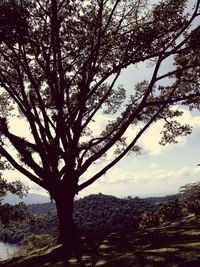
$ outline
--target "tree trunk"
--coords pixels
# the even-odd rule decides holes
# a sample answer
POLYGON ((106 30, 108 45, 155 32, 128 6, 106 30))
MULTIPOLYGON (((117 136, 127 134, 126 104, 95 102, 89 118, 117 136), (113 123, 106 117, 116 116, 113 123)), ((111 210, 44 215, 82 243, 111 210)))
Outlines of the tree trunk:
POLYGON ((74 198, 74 194, 70 194, 65 192, 61 192, 64 190, 60 190, 55 198, 56 205, 58 218, 59 224, 59 235, 58 242, 64 245, 65 246, 70 248, 74 246, 76 241, 75 230, 73 218, 74 198))

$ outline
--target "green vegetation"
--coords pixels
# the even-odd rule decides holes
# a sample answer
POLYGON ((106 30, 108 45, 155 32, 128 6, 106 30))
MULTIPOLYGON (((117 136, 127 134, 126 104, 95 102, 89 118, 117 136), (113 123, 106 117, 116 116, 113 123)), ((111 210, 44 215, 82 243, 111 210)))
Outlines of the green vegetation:
MULTIPOLYGON (((63 248, 59 246, 52 247, 35 250, 23 257, 15 258, 5 262, 0 266, 15 267, 25 267, 29 266, 36 267, 63 267, 71 266, 78 267, 86 266, 129 267, 142 267, 140 266, 157 267, 163 266, 172 267, 178 267, 180 263, 193 260, 195 264, 200 256, 200 218, 193 215, 190 215, 182 220, 171 223, 166 223, 158 227, 130 232, 113 232, 109 234, 103 235, 97 238, 88 238, 84 239, 84 243, 74 252, 63 248)), ((191 266, 200 266, 194 264, 191 266)))
MULTIPOLYGON (((118 230, 129 229, 132 231, 136 229, 141 215, 144 211, 153 209, 153 204, 149 204, 149 202, 139 198, 130 198, 122 199, 112 196, 99 194, 97 195, 91 195, 79 200, 75 201, 74 218, 75 223, 78 233, 82 235, 96 236, 118 230)), ((54 203, 47 203, 43 204, 37 204, 27 205, 27 209, 28 215, 24 221, 19 224, 13 222, 6 231, 8 241, 14 243, 20 242, 32 233, 37 234, 42 234, 47 233, 55 237, 58 233, 58 222, 56 214, 56 208, 54 203)), ((0 227, 0 240, 4 233, 4 229, 0 227)))
MULTIPOLYGON (((29 265, 34 267, 57 266, 73 266, 77 267, 88 266, 127 267, 138 266, 157 267, 164 266, 168 267, 191 266, 199 266, 200 260, 200 216, 190 213, 186 210, 182 194, 174 196, 169 196, 162 198, 155 198, 141 199, 137 197, 121 199, 116 197, 99 194, 85 197, 75 202, 75 209, 74 220, 80 228, 77 228, 80 238, 75 247, 68 249, 56 244, 56 237, 58 230, 58 224, 56 214, 55 203, 36 204, 28 205, 29 224, 23 224, 21 235, 21 250, 14 255, 13 259, 1 262, 1 266, 20 267, 25 267, 29 265)), ((185 186, 184 194, 193 192, 195 184, 193 185, 185 186)), ((17 231, 14 227, 11 233, 11 235, 17 231)), ((15 227, 21 228, 16 223, 15 227)))
POLYGON ((189 184, 186 185, 181 188, 181 192, 180 201, 181 201, 184 208, 190 212, 197 214, 200 214, 200 184, 198 181, 197 183, 189 184))
MULTIPOLYGON (((130 197, 122 199, 112 196, 100 194, 95 195, 91 195, 75 201, 74 218, 77 232, 81 235, 93 236, 97 236, 115 231, 122 231, 125 229, 132 231, 136 230, 140 222, 142 213, 149 211, 157 210, 157 207, 162 203, 167 203, 172 199, 176 199, 178 195, 162 197, 142 199, 137 197, 134 198, 130 197)), ((1 223, 0 226, 0 240, 4 240, 5 234, 9 243, 20 243, 31 234, 48 234, 55 238, 58 233, 58 220, 56 214, 56 210, 55 203, 50 203, 38 204, 31 204, 26 206, 26 215, 22 221, 18 222, 13 221, 6 230, 1 223)))
MULTIPOLYGON (((6 180, 2 178, 2 173, 0 173, 0 230, 1 228, 0 236, 0 240, 7 242, 7 233, 8 229, 10 226, 10 224, 15 224, 19 225, 18 221, 23 220, 25 216, 25 204, 21 202, 20 203, 15 205, 11 205, 7 203, 3 203, 4 197, 9 193, 15 194, 21 198, 25 195, 26 195, 28 188, 19 181, 9 182, 6 180)), ((3 168, 3 166, 0 166, 1 171, 3 168)))
MULTIPOLYGON (((181 218, 181 209, 178 200, 178 195, 142 199, 137 197, 134 198, 130 197, 122 199, 112 196, 100 194, 95 195, 91 195, 75 201, 74 218, 76 229, 79 235, 84 235, 96 237, 103 234, 107 234, 114 231, 123 231, 123 229, 134 231, 138 228, 138 226, 146 228, 146 227, 155 226, 162 222, 169 221, 173 221, 181 218), (155 214, 154 219, 151 219, 151 214, 155 214), (150 214, 150 217, 143 215, 150 214)), ((21 243, 25 239, 32 234, 48 234, 55 238, 58 233, 58 220, 56 214, 56 210, 55 203, 50 203, 38 204, 33 204, 27 205, 26 215, 23 221, 17 222, 12 222, 9 227, 5 230, 3 226, 0 223, 0 240, 4 240, 5 234, 6 234, 8 243, 21 243)))

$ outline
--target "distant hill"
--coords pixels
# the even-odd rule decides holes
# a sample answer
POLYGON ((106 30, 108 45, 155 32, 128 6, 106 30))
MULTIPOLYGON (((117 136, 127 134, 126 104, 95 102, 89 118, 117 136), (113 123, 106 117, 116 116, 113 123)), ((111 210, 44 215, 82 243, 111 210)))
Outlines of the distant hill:
MULTIPOLYGON (((119 198, 111 195, 105 195, 100 193, 87 196, 84 197, 75 201, 74 210, 74 221, 79 233, 84 236, 95 236, 105 234, 111 232, 128 230, 131 231, 138 229, 138 224, 141 218, 141 214, 145 211, 153 211, 159 203, 173 200, 176 196, 155 197, 143 199, 136 197, 119 198)), ((6 229, 7 240, 11 243, 17 243, 21 241, 24 236, 28 236, 31 233, 39 234, 46 233, 56 237, 58 233, 58 221, 57 219, 55 203, 50 202, 48 197, 35 194, 30 194, 23 200, 27 203, 32 203, 27 205, 27 211, 35 214, 44 219, 42 224, 38 224, 30 231, 30 227, 26 221, 18 223, 12 223, 8 234, 6 229)), ((5 229, 0 224, 0 240, 3 240, 5 233, 5 229)), ((9 195, 7 200, 11 202, 11 199, 9 195)))
MULTIPOLYGON (((4 203, 8 203, 13 205, 23 201, 24 203, 29 204, 39 204, 48 203, 50 202, 50 198, 47 196, 46 196, 39 194, 28 193, 26 197, 23 197, 23 199, 21 199, 15 195, 11 194, 8 194, 4 199, 4 203)), ((178 194, 174 195, 170 195, 158 197, 147 197, 142 199, 152 204, 157 204, 169 201, 172 201, 178 198, 178 194)), ((98 193, 100 194, 87 196, 83 198, 83 202, 88 201, 91 197, 96 196, 94 200, 98 202, 99 196, 101 199, 103 195, 104 197, 107 201, 112 199, 114 202, 119 200, 120 198, 112 196, 104 195, 100 193, 98 193)), ((41 208, 42 209, 43 209, 42 205, 41 208)), ((134 198, 137 199, 137 198, 138 197, 134 198)), ((127 199, 125 198, 123 198, 123 199, 127 199)), ((80 203, 82 202, 81 200, 80 203)))
MULTIPOLYGON (((93 194, 77 200, 75 201, 74 210, 74 220, 79 232, 83 235, 94 235, 103 234, 117 230, 130 229, 136 229, 141 215, 145 210, 150 210, 154 207, 146 201, 137 197, 135 198, 126 198, 122 199, 111 195, 105 195, 100 193, 98 194, 93 194)), ((31 204, 27 206, 28 211, 30 212, 46 218, 46 232, 53 235, 57 230, 57 220, 55 203, 42 203, 40 204, 31 204)))
POLYGON ((165 202, 174 201, 179 197, 179 194, 175 194, 173 195, 169 195, 158 197, 147 197, 143 199, 150 203, 153 204, 165 203, 165 202))
POLYGON ((11 194, 8 194, 4 199, 4 203, 8 203, 13 205, 23 201, 24 203, 28 204, 32 204, 36 203, 34 204, 45 203, 50 202, 50 200, 48 196, 46 196, 39 194, 28 193, 26 197, 23 197, 23 199, 20 198, 15 195, 11 194))

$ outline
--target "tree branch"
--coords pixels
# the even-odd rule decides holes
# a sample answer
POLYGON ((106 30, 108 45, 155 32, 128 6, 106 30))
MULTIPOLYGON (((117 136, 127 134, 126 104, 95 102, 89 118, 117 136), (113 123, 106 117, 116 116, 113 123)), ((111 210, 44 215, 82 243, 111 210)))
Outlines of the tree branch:
POLYGON ((14 168, 15 168, 20 172, 30 179, 30 180, 34 182, 40 186, 46 189, 47 191, 48 189, 48 188, 44 181, 40 180, 39 178, 28 171, 16 162, 13 158, 3 147, 3 146, 0 145, 0 154, 6 158, 14 168))

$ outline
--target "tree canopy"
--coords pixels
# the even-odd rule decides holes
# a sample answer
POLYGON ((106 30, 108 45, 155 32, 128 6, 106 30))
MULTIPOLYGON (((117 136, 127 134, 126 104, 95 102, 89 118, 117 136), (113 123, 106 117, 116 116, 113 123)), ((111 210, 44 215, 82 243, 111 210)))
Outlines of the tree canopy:
POLYGON ((147 0, 111 0, 79 1, 15 0, 17 1, 2 1, 4 7, 0 14, 0 93, 0 135, 1 139, 0 150, 1 157, 16 169, 37 184, 48 190, 60 208, 59 216, 63 207, 61 197, 73 198, 76 193, 93 183, 131 151, 138 152, 137 142, 147 128, 154 122, 160 119, 166 122, 163 132, 162 144, 176 141, 176 136, 191 133, 189 125, 180 125, 174 118, 182 115, 182 111, 169 109, 174 104, 188 105, 192 108, 199 108, 199 38, 200 28, 198 23, 200 1, 195 0, 191 9, 188 1, 182 0, 174 1, 170 0, 162 1, 155 5, 148 5, 147 0), (123 85, 116 85, 123 69, 141 62, 150 63, 153 70, 149 81, 143 81, 135 85, 130 96, 123 85), (84 174, 93 164, 106 157, 107 152, 114 150, 112 161, 108 162, 93 176, 86 180, 84 174), (92 131, 92 124, 96 123, 97 114, 109 114, 109 119, 103 130, 98 134, 92 131), (22 137, 11 123, 15 116, 22 118, 28 130, 22 137), (126 132, 132 126, 139 130, 128 143, 126 132), (160 71, 162 64, 169 60, 172 65, 171 71, 160 71), (13 15, 8 21, 8 8, 13 15))

